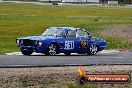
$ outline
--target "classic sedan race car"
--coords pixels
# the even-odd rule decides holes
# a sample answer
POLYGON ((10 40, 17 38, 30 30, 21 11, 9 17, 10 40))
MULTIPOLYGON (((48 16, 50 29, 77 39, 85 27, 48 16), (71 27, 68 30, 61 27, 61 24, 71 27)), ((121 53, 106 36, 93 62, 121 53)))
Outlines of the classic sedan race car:
POLYGON ((30 36, 18 38, 17 37, 16 42, 23 55, 30 55, 34 52, 39 53, 44 53, 46 55, 55 55, 60 53, 64 53, 66 55, 70 55, 71 53, 86 54, 90 55, 94 55, 98 52, 103 50, 104 49, 106 45, 106 41, 105 40, 94 37, 91 36, 89 32, 84 29, 80 28, 68 27, 51 27, 47 29, 46 30, 41 36, 30 36))

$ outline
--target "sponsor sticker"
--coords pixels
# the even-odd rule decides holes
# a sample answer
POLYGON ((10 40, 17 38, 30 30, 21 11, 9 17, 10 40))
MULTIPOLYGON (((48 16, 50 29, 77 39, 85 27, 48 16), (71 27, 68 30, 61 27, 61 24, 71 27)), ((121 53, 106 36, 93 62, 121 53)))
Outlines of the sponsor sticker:
POLYGON ((80 41, 80 47, 83 48, 87 48, 88 45, 87 41, 80 41))
POLYGON ((84 70, 86 69, 79 68, 79 73, 78 82, 81 84, 83 84, 87 82, 90 83, 112 83, 110 84, 119 83, 130 83, 131 82, 131 78, 130 74, 88 74, 88 71, 84 70))

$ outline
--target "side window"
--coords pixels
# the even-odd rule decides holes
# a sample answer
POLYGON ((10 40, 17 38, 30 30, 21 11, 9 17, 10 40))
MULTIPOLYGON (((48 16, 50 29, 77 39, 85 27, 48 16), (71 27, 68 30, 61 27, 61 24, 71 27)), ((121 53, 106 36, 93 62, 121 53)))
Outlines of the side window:
POLYGON ((76 36, 76 30, 69 30, 67 34, 67 37, 70 38, 75 38, 76 36))
POLYGON ((66 32, 62 30, 60 30, 59 32, 58 30, 57 36, 61 37, 65 36, 66 32))
POLYGON ((85 38, 88 37, 88 33, 82 30, 78 30, 76 34, 76 35, 77 38, 81 37, 85 38))

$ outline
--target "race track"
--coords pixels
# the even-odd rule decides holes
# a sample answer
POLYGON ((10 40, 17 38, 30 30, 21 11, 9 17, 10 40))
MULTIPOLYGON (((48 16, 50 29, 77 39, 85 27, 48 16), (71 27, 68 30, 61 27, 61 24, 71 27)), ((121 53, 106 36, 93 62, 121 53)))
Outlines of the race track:
POLYGON ((98 53, 98 54, 94 56, 80 55, 76 55, 74 54, 70 56, 60 55, 53 56, 37 55, 28 56, 18 55, 1 55, 0 58, 0 67, 39 67, 43 66, 41 67, 52 66, 68 66, 85 65, 98 65, 102 64, 100 65, 111 64, 109 65, 116 64, 132 64, 132 50, 130 51, 121 52, 113 53, 98 53))

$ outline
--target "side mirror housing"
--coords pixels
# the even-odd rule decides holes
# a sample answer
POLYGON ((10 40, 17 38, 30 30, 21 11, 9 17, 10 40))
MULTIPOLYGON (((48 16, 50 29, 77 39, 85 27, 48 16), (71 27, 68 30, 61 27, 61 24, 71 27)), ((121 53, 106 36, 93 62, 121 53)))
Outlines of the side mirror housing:
POLYGON ((64 38, 66 38, 66 34, 65 33, 61 36, 64 38))

